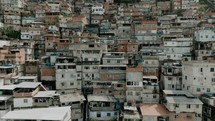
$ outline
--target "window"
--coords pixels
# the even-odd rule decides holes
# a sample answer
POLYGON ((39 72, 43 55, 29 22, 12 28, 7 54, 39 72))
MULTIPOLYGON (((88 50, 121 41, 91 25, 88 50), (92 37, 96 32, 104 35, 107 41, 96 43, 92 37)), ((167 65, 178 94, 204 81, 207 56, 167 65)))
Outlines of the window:
POLYGON ((210 68, 210 72, 214 72, 214 68, 210 68))
POLYGON ((123 84, 117 84, 117 87, 123 87, 123 84))
POLYGON ((127 85, 133 85, 133 82, 127 82, 127 85))
POLYGON ((210 92, 210 88, 207 88, 207 92, 210 92))
POLYGON ((73 78, 76 76, 73 74, 70 75, 72 79, 73 78))
POLYGON ((140 92, 136 92, 136 96, 140 96, 140 92))
POLYGON ((200 68, 200 72, 203 72, 203 70, 204 69, 200 68))
POLYGON ((114 115, 117 116, 117 112, 114 112, 114 115))
POLYGON ((172 77, 168 77, 168 80, 171 81, 172 79, 172 77))
POLYGON ((172 89, 174 89, 174 85, 172 85, 172 89))
POLYGON ((28 103, 28 99, 24 99, 24 101, 23 99, 24 103, 28 103))
POLYGON ((176 109, 177 108, 179 107, 179 104, 174 104, 176 109))
POLYGON ((145 61, 145 64, 148 64, 148 61, 145 61))
POLYGON ((199 88, 197 88, 197 92, 200 92, 202 90, 199 88))
POLYGON ((199 108, 199 105, 197 103, 196 108, 199 108))
POLYGON ((215 78, 211 78, 211 81, 212 83, 215 82, 215 78))
POLYGON ((101 117, 101 113, 98 112, 97 115, 97 117, 101 117))
POLYGON ((172 72, 172 69, 169 69, 167 70, 169 74, 170 73, 172 72))
POLYGON ((93 66, 93 69, 98 69, 98 67, 97 66, 93 66))
POLYGON ((110 63, 110 60, 107 60, 107 63, 110 63))
POLYGON ((65 86, 65 83, 63 82, 62 81, 61 86, 65 86))
POLYGON ((122 61, 118 60, 117 59, 117 63, 120 63, 122 61))
POLYGON ((187 108, 189 108, 190 110, 191 105, 189 104, 187 104, 187 108))
POLYGON ((75 84, 72 82, 71 81, 70 86, 73 86, 75 84))
POLYGON ((153 98, 156 99, 157 97, 157 95, 153 95, 153 98))
POLYGON ((185 76, 185 80, 187 80, 187 76, 185 76))
POLYGON ((111 113, 107 113, 108 118, 110 115, 111 117, 111 113))
POLYGON ((90 68, 88 66, 84 68, 87 70, 90 68))
POLYGON ((61 77, 64 78, 64 75, 62 73, 61 77))
POLYGON ((133 92, 127 92, 128 95, 133 95, 133 92))

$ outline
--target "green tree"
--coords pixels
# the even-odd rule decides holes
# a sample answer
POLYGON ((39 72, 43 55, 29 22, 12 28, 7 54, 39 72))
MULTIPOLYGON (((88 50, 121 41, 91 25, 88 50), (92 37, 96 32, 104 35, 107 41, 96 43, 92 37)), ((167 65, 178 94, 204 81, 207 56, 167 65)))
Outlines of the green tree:
POLYGON ((15 30, 11 27, 5 27, 0 30, 1 35, 0 33, 0 38, 5 39, 19 39, 21 34, 20 31, 17 31, 15 30))

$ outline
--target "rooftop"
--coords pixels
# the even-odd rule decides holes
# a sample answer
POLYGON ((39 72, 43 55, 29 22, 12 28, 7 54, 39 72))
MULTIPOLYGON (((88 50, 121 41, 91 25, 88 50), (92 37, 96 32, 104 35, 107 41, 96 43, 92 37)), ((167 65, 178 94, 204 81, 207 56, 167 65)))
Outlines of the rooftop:
POLYGON ((190 93, 185 91, 177 90, 163 90, 164 93, 168 96, 184 96, 194 98, 194 96, 190 93))
POLYGON ((109 96, 97 95, 89 95, 87 96, 88 102, 98 101, 101 102, 116 102, 116 100, 113 96, 109 96))
POLYGON ((74 94, 66 94, 60 95, 60 101, 61 103, 72 102, 85 101, 86 99, 85 98, 82 94, 76 93, 72 93, 74 94))
POLYGON ((59 95, 59 94, 56 93, 56 91, 40 91, 33 97, 51 97, 59 95))
POLYGON ((140 106, 141 114, 144 116, 168 116, 169 112, 168 111, 165 107, 164 105, 160 104, 143 104, 140 106))
POLYGON ((14 90, 16 87, 16 85, 2 85, 4 86, 0 86, 0 90, 14 90))
POLYGON ((178 104, 204 104, 197 98, 188 98, 184 96, 172 96, 168 97, 167 95, 166 99, 168 103, 175 104, 173 103, 178 104))
POLYGON ((64 118, 70 110, 70 106, 66 106, 68 107, 57 107, 41 108, 34 109, 18 110, 10 111, 5 115, 1 118, 3 119, 14 120, 64 120, 64 118))
POLYGON ((39 86, 40 84, 41 86, 41 82, 23 82, 19 84, 18 84, 16 88, 35 88, 39 86))

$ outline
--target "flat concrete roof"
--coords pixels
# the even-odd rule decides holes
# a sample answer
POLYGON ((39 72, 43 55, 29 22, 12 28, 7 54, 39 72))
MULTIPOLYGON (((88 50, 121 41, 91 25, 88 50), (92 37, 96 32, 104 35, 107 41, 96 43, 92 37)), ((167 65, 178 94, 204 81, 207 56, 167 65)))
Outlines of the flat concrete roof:
POLYGON ((141 112, 142 116, 168 116, 169 115, 169 111, 166 109, 164 105, 160 104, 142 104, 140 107, 141 112))
POLYGON ((167 103, 176 104, 204 104, 197 98, 188 98, 185 96, 168 96, 166 97, 167 103))
POLYGON ((104 102, 117 102, 117 100, 112 96, 107 96, 103 95, 105 96, 101 95, 88 95, 87 98, 89 102, 97 102, 95 101, 104 102))
POLYGON ((70 110, 70 106, 65 106, 67 107, 56 107, 42 108, 26 109, 10 111, 2 117, 2 119, 13 120, 55 120, 59 121, 64 120, 64 118, 70 110))
POLYGON ((192 94, 186 91, 178 90, 163 90, 163 91, 167 96, 170 95, 183 95, 187 97, 194 97, 192 94))
POLYGON ((73 93, 71 94, 64 94, 60 95, 60 101, 61 103, 74 102, 85 101, 86 100, 84 96, 81 94, 77 93, 73 93))

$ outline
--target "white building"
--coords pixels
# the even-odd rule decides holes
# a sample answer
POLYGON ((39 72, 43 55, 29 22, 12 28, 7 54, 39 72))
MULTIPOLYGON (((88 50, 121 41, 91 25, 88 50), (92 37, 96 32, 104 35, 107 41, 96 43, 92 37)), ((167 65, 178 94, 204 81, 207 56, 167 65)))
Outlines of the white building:
POLYGON ((173 39, 170 41, 164 41, 164 52, 166 56, 166 59, 180 60, 182 59, 182 55, 186 53, 189 53, 191 51, 192 43, 192 38, 176 38, 178 39, 173 39))
POLYGON ((199 0, 182 0, 181 2, 182 6, 181 4, 182 8, 183 9, 198 9, 199 5, 198 7, 199 0))
POLYGON ((71 119, 71 111, 70 106, 66 106, 68 107, 56 107, 44 108, 28 109, 10 111, 5 115, 1 118, 4 119, 6 121, 11 121, 18 120, 22 121, 27 120, 32 120, 43 121, 48 120, 46 121, 50 120, 61 121, 70 121, 71 119))
POLYGON ((95 4, 97 5, 93 5, 92 8, 92 14, 96 14, 103 15, 105 11, 105 10, 102 4, 95 4))
POLYGON ((3 9, 7 9, 20 8, 24 7, 25 1, 23 0, 0 0, 1 6, 3 9))
POLYGON ((78 80, 78 79, 81 75, 80 70, 81 72, 81 66, 76 64, 78 58, 70 57, 58 57, 56 61, 55 67, 56 71, 56 89, 58 92, 65 93, 74 92, 76 90, 80 90, 81 88, 81 80, 78 80))
POLYGON ((162 89, 167 90, 181 90, 182 88, 182 65, 178 63, 164 63, 164 65, 162 65, 161 72, 161 79, 162 89))
POLYGON ((143 86, 142 97, 143 103, 147 104, 148 103, 159 103, 159 81, 157 77, 158 76, 143 76, 143 86))
POLYGON ((50 7, 50 12, 60 12, 60 3, 58 2, 48 2, 48 6, 50 7))
POLYGON ((200 42, 204 42, 215 41, 215 32, 212 30, 197 30, 197 32, 196 30, 194 34, 195 38, 195 41, 200 42))
POLYGON ((197 121, 201 121, 202 119, 202 107, 203 103, 197 98, 193 96, 193 95, 188 92, 184 91, 168 90, 163 90, 165 102, 164 104, 168 111, 174 113, 176 113, 174 117, 176 121, 178 121, 178 119, 187 118, 182 120, 188 120, 188 119, 197 121))
POLYGON ((93 95, 88 95, 87 97, 88 103, 88 107, 89 105, 88 111, 89 119, 91 120, 108 121, 113 120, 111 121, 116 120, 120 120, 118 119, 119 117, 119 110, 116 109, 117 100, 112 96, 93 95))
POLYGON ((198 95, 198 96, 204 93, 210 92, 214 92, 215 90, 215 64, 214 62, 200 61, 192 61, 188 62, 188 61, 182 63, 182 90, 187 91, 188 91, 194 95, 198 95))
POLYGON ((135 120, 140 120, 141 118, 141 117, 138 111, 136 106, 124 106, 124 109, 122 113, 123 118, 122 121, 135 120))
POLYGON ((22 20, 22 25, 27 25, 32 23, 35 22, 36 19, 33 17, 23 17, 22 20))

